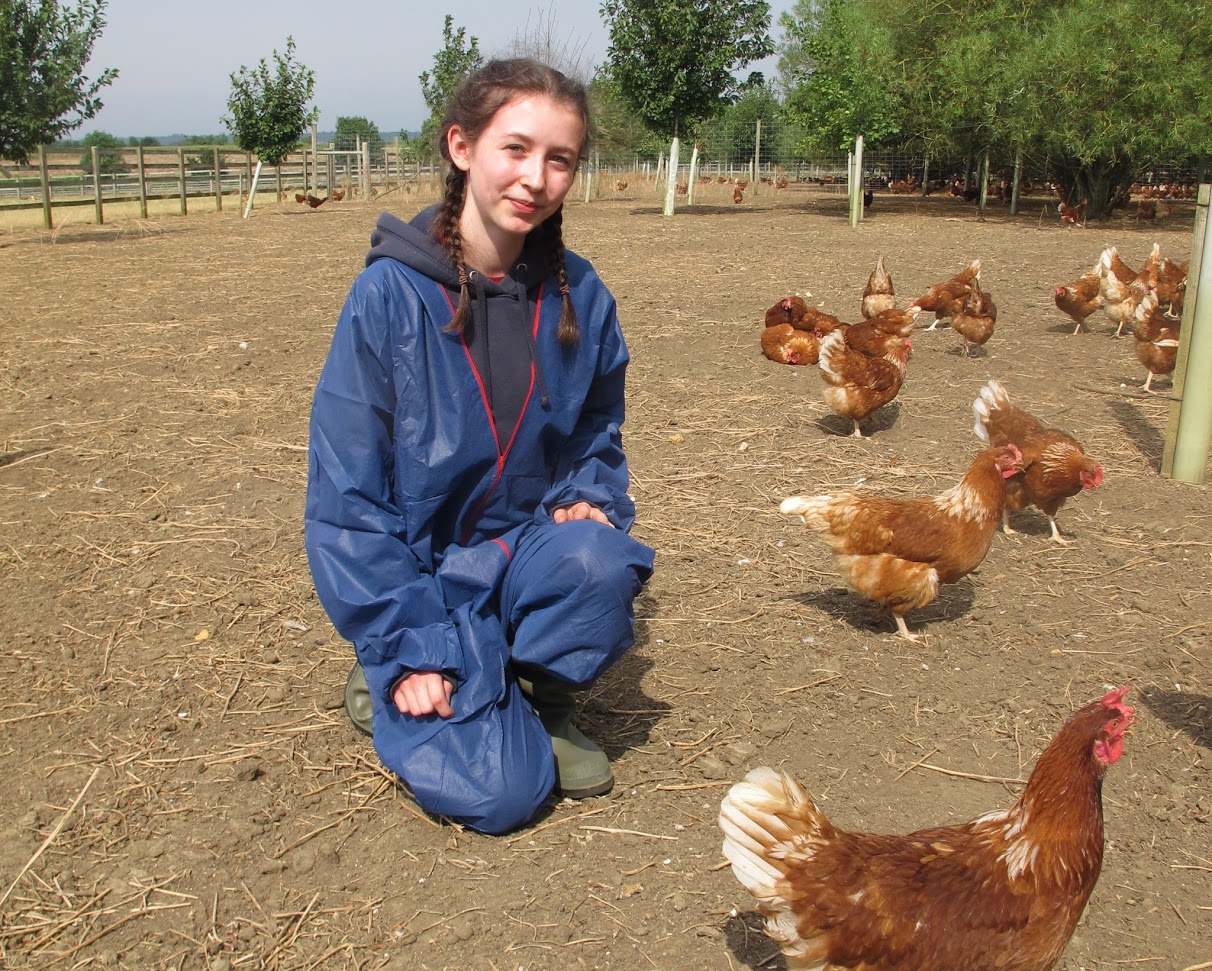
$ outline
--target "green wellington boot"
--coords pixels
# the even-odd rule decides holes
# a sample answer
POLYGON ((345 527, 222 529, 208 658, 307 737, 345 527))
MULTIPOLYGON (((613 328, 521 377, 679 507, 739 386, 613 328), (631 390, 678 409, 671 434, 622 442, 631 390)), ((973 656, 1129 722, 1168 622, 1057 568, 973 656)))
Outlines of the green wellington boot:
POLYGON ((518 677, 518 684, 535 709, 551 739, 556 764, 558 785, 564 796, 574 799, 583 799, 603 794, 610 790, 613 784, 613 775, 607 755, 573 724, 576 708, 575 696, 571 688, 563 683, 545 679, 526 679, 518 677))
POLYGON ((372 736, 372 707, 370 694, 363 670, 359 663, 355 662, 348 676, 344 693, 344 707, 354 726, 359 732, 367 736, 372 736))

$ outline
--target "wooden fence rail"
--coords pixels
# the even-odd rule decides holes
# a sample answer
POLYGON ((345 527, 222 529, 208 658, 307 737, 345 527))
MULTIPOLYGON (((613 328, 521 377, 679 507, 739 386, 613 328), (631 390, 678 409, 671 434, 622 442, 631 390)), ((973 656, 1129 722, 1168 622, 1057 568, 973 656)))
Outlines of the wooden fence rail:
MULTIPOLYGON (((103 224, 106 204, 138 202, 142 219, 148 217, 148 200, 178 199, 181 215, 188 214, 189 200, 214 199, 214 210, 222 211, 225 197, 243 198, 251 186, 255 157, 230 146, 181 146, 174 148, 132 148, 121 153, 121 160, 101 166, 95 145, 85 156, 92 162, 88 172, 82 164, 81 149, 41 148, 35 165, 23 166, 0 161, 0 211, 42 208, 45 229, 54 229, 53 208, 94 206, 96 223, 103 224)), ((257 192, 281 194, 309 191, 323 195, 341 186, 370 195, 379 188, 416 179, 430 170, 403 159, 394 146, 386 145, 382 158, 371 160, 367 152, 304 149, 287 157, 281 166, 262 173, 257 192)))

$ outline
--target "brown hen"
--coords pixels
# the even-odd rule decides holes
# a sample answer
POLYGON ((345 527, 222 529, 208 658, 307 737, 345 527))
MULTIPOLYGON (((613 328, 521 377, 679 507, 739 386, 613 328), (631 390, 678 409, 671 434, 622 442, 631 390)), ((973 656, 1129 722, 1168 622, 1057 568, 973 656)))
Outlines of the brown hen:
POLYGON ((767 767, 755 768, 723 799, 718 820, 724 835, 723 852, 739 882, 755 897, 766 920, 766 933, 780 945, 788 968, 794 971, 1048 971, 1055 966, 1070 939, 1100 875, 1104 846, 1102 783, 1108 768, 1120 759, 1135 710, 1124 702, 1125 686, 1078 710, 1063 724, 1039 758, 1020 797, 1006 810, 991 812, 967 823, 890 836, 837 829, 791 776, 767 767))
POLYGON ((880 255, 863 291, 861 301, 861 313, 864 318, 869 319, 883 311, 894 309, 896 305, 895 291, 892 279, 886 270, 883 256, 880 255))
POLYGON ((1085 330, 1085 322, 1103 303, 1101 292, 1101 280, 1098 274, 1092 270, 1070 283, 1056 286, 1054 300, 1056 307, 1076 322, 1075 335, 1085 330))
POLYGON ((881 344, 883 351, 878 357, 850 348, 846 339, 851 328, 831 332, 822 339, 819 346, 819 363, 825 400, 833 414, 853 420, 853 437, 863 438, 861 422, 878 409, 892 401, 902 387, 912 349, 910 342, 896 335, 883 335, 881 344))
POLYGON ((981 259, 975 259, 965 269, 948 280, 933 286, 921 297, 914 302, 923 312, 934 312, 935 320, 928 329, 933 331, 942 320, 949 320, 952 314, 959 312, 964 301, 972 289, 974 282, 979 280, 981 268, 981 259))
POLYGON ((972 403, 975 420, 974 432, 981 441, 996 446, 1012 442, 1022 451, 1023 469, 1007 480, 1007 496, 1002 520, 1003 530, 1008 534, 1015 532, 1009 527, 1008 512, 1034 506, 1048 517, 1054 542, 1066 544, 1056 524, 1056 513, 1067 499, 1083 491, 1102 486, 1103 470, 1073 437, 1059 430, 1045 426, 1024 410, 1012 404, 1003 386, 997 380, 990 380, 972 403))
POLYGON ((1006 479, 1021 469, 1022 455, 1014 444, 980 451, 957 486, 937 496, 902 499, 847 492, 812 497, 796 496, 784 500, 779 509, 783 514, 797 516, 832 548, 846 586, 889 610, 895 619, 899 635, 910 640, 919 639, 908 630, 903 614, 933 602, 941 584, 954 583, 978 567, 987 554, 1000 521, 1006 497, 1006 479))

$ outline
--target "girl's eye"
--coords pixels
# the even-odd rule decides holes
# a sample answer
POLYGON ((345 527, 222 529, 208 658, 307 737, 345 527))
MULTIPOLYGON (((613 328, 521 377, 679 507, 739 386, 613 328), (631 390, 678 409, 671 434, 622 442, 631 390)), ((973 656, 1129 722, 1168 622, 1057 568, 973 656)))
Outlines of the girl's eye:
POLYGON ((567 157, 561 156, 555 156, 551 159, 553 163, 561 167, 570 167, 571 163, 567 157))

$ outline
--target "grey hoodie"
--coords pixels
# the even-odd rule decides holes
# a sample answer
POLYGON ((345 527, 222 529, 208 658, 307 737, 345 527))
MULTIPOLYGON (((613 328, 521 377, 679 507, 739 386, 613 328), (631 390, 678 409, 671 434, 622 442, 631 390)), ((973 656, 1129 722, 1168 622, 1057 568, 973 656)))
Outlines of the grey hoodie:
MULTIPOLYGON (((546 252, 536 240, 537 230, 527 237, 520 259, 499 282, 468 268, 473 314, 461 333, 489 402, 501 447, 507 448, 524 407, 531 382, 531 363, 535 363, 535 380, 543 407, 547 407, 546 385, 534 351, 533 332, 537 310, 536 300, 538 287, 548 275, 546 252)), ((453 310, 459 299, 458 271, 431 231, 440 207, 435 205, 422 211, 407 223, 387 212, 381 214, 372 233, 366 266, 380 259, 394 259, 424 274, 447 289, 453 310)), ((436 321, 443 328, 449 321, 436 321)))

